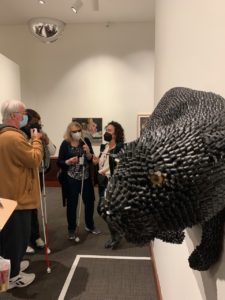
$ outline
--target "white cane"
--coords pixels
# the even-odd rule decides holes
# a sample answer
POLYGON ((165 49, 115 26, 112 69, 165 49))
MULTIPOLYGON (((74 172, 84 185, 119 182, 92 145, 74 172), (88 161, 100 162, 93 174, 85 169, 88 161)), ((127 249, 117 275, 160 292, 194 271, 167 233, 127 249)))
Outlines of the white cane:
POLYGON ((80 159, 80 161, 82 165, 82 173, 81 188, 78 199, 78 207, 77 222, 75 236, 75 241, 78 242, 80 241, 79 234, 80 236, 80 221, 82 208, 83 194, 84 178, 84 168, 85 170, 84 161, 84 157, 83 155, 80 159))
MULTIPOLYGON (((47 268, 47 273, 50 273, 51 271, 49 258, 48 239, 48 233, 47 214, 46 198, 45 179, 44 168, 44 164, 43 159, 41 164, 42 172, 42 193, 40 188, 39 191, 40 189, 41 209, 41 213, 43 230, 45 246, 45 257, 47 268)), ((40 185, 40 179, 38 175, 39 181, 39 187, 40 185)))

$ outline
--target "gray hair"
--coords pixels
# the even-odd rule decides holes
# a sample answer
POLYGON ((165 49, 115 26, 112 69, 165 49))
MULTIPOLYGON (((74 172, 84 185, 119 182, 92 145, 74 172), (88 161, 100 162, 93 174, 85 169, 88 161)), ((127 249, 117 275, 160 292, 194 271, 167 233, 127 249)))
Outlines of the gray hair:
POLYGON ((10 113, 17 112, 20 106, 23 106, 25 109, 25 104, 22 102, 18 100, 7 100, 3 102, 1 106, 1 110, 2 120, 3 122, 9 118, 10 114, 10 113))

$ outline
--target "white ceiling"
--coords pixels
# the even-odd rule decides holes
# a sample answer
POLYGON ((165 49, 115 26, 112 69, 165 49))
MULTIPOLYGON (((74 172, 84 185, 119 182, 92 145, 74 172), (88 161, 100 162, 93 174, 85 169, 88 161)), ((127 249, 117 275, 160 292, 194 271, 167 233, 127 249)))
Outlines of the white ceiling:
POLYGON ((109 22, 113 23, 122 22, 139 22, 154 21, 154 0, 83 0, 83 5, 77 14, 72 13, 71 7, 76 0, 45 0, 46 4, 43 5, 39 4, 38 0, 0 0, 0 25, 15 25, 26 24, 29 19, 36 17, 47 17, 60 19, 66 23, 96 23, 109 22), (94 5, 97 1, 99 5, 99 10, 94 10, 94 5))

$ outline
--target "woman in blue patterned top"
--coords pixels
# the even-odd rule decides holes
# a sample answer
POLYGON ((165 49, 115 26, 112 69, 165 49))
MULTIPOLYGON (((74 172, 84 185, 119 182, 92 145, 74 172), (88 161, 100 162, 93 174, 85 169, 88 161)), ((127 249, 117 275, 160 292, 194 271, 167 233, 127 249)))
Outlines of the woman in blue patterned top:
POLYGON ((81 193, 82 181, 83 178, 83 191, 82 196, 85 209, 85 229, 89 232, 96 234, 101 232, 95 228, 93 219, 94 207, 94 190, 91 178, 90 177, 89 167, 93 156, 93 150, 89 139, 83 137, 82 128, 78 122, 71 122, 68 126, 62 143, 59 150, 58 164, 62 171, 63 176, 60 176, 64 179, 61 182, 67 206, 68 237, 70 240, 75 239, 76 223, 76 215, 79 193, 81 193))

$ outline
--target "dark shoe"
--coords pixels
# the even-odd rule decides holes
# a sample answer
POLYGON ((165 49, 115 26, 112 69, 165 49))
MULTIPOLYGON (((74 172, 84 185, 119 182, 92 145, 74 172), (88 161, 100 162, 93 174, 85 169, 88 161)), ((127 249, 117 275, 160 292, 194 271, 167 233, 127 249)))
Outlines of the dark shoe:
POLYGON ((86 231, 91 233, 97 235, 101 233, 101 231, 95 227, 94 229, 90 229, 86 227, 85 228, 86 231))
POLYGON ((112 248, 114 250, 117 248, 120 242, 120 240, 113 240, 115 239, 111 240, 112 239, 108 240, 105 244, 105 248, 112 248))
POLYGON ((75 239, 75 235, 74 232, 68 232, 68 239, 70 240, 74 240, 75 239))

